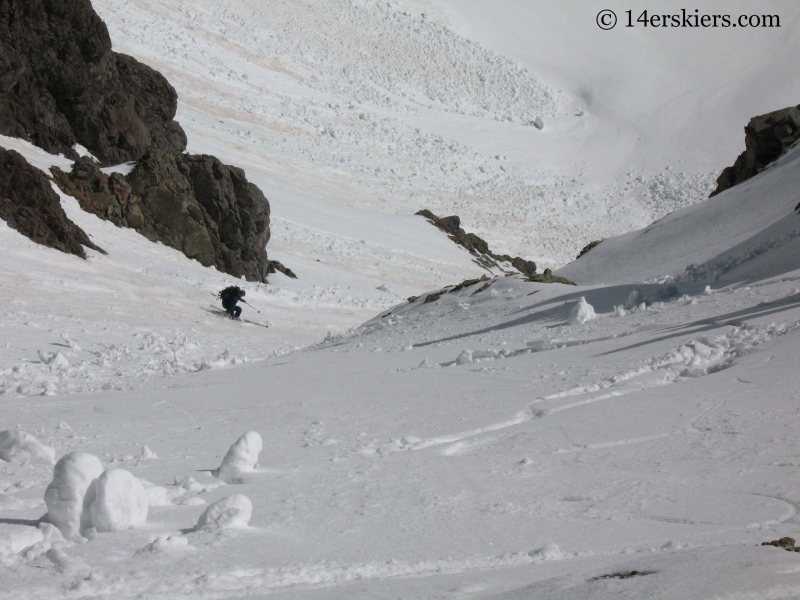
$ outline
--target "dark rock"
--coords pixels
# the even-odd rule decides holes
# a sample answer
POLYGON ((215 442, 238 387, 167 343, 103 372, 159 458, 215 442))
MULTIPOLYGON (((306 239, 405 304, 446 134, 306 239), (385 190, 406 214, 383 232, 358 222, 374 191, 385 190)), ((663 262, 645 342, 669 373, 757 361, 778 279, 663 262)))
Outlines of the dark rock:
POLYGON ((795 546, 795 539, 788 537, 783 537, 778 540, 774 540, 770 542, 765 542, 760 545, 765 546, 772 546, 776 547, 783 548, 789 551, 800 551, 795 546))
POLYGON ((653 571, 643 571, 633 570, 629 572, 622 572, 606 574, 595 577, 589 581, 594 581, 606 579, 627 579, 639 576, 644 576, 656 573, 653 571))
POLYGON ((452 241, 466 249, 475 257, 474 261, 480 266, 488 270, 497 269, 504 270, 500 263, 508 263, 521 274, 529 277, 536 274, 536 263, 521 258, 508 255, 496 255, 490 249, 487 242, 475 234, 465 232, 460 226, 460 218, 456 215, 440 218, 427 209, 423 209, 414 214, 425 217, 432 224, 447 234, 452 241))
POLYGON ((112 52, 110 38, 106 27, 88 0, 1 0, 0 5, 0 133, 25 139, 51 153, 61 153, 73 159, 79 157, 72 148, 77 143, 83 145, 105 164, 116 164, 140 158, 152 148, 168 148, 182 152, 186 145, 186 137, 179 125, 173 120, 177 106, 177 93, 162 75, 132 58, 112 52))
POLYGON ((547 268, 543 274, 535 275, 525 280, 526 282, 547 283, 558 283, 575 286, 575 283, 563 277, 553 275, 551 269, 547 268))
POLYGON ((244 171, 224 164, 213 156, 203 155, 176 154, 170 150, 153 150, 145 156, 126 177, 119 174, 106 175, 88 158, 78 159, 69 174, 54 167, 53 175, 60 188, 77 199, 83 209, 120 226, 134 229, 153 241, 159 241, 182 252, 205 266, 214 266, 219 270, 252 281, 265 281, 270 267, 265 248, 269 239, 269 203, 257 186, 247 181, 244 171))
POLYGON ((37 243, 85 258, 84 245, 104 253, 102 249, 91 242, 85 232, 72 222, 66 215, 61 205, 60 200, 44 173, 31 165, 17 152, 0 148, 0 217, 11 227, 37 243))
MULTIPOLYGON (((457 285, 452 286, 448 286, 436 292, 426 295, 424 302, 425 304, 434 302, 441 298, 443 295, 453 293, 482 282, 489 282, 489 278, 484 274, 482 277, 478 278, 465 280, 457 285)), ((480 288, 471 294, 474 295, 488 288, 492 284, 486 283, 480 288)), ((407 299, 409 303, 415 302, 420 296, 412 296, 407 299)))
POLYGON ((270 273, 280 272, 289 277, 293 279, 297 279, 296 274, 289 268, 285 266, 280 262, 276 260, 269 260, 268 263, 268 267, 267 272, 270 273))
POLYGON ((725 168, 717 180, 718 187, 709 195, 712 197, 756 175, 789 150, 800 138, 800 105, 786 108, 752 118, 745 128, 745 143, 746 149, 736 160, 733 166, 725 168))
POLYGON ((585 254, 587 253, 599 244, 602 240, 596 240, 591 242, 585 246, 583 248, 578 255, 577 254, 576 260, 580 258, 585 254))

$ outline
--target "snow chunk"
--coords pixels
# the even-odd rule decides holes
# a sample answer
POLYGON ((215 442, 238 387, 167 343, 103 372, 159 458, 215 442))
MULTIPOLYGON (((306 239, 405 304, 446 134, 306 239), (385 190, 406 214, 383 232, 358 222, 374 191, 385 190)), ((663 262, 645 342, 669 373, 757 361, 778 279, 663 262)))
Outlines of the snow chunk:
POLYGON ((529 554, 536 562, 543 561, 541 562, 548 561, 559 560, 565 557, 557 544, 550 543, 537 550, 530 552, 529 554))
POLYGON ((262 449, 262 438, 256 431, 248 431, 237 440, 230 448, 223 460, 219 468, 212 474, 216 477, 227 483, 232 483, 236 480, 236 476, 242 473, 253 471, 258 462, 259 455, 262 449))
POLYGON ((45 462, 53 464, 55 460, 55 452, 54 448, 43 445, 31 435, 19 428, 0 432, 0 458, 6 462, 30 460, 45 462))
POLYGON ((473 358, 472 354, 470 350, 465 349, 456 359, 456 364, 461 365, 473 363, 473 358))
POLYGON ((64 370, 69 367, 69 360, 59 351, 52 353, 45 353, 40 350, 36 350, 41 362, 46 365, 50 366, 51 370, 64 370))
POLYGON ((79 451, 74 451, 61 458, 55 466, 53 479, 46 489, 44 498, 48 509, 47 520, 54 525, 67 537, 74 537, 78 536, 83 525, 89 528, 88 515, 83 517, 83 505, 86 492, 93 481, 103 473, 103 466, 99 459, 93 455, 79 451))
POLYGON ((233 495, 220 500, 210 505, 201 516, 194 530, 219 531, 226 529, 247 527, 252 514, 252 503, 245 495, 233 495))
POLYGON ((87 491, 84 504, 87 508, 91 525, 99 532, 109 532, 126 530, 132 527, 143 525, 146 521, 149 505, 148 495, 140 481, 129 472, 123 469, 116 468, 105 471, 99 478, 94 481, 87 491))
POLYGON ((585 297, 581 297, 571 311, 568 321, 569 325, 583 324, 589 321, 597 318, 597 316, 592 305, 591 305, 586 301, 585 297))
POLYGON ((146 546, 138 551, 137 554, 152 553, 159 553, 186 550, 196 550, 193 546, 189 545, 188 539, 179 533, 163 534, 158 536, 146 546))
POLYGON ((539 130, 543 130, 544 128, 544 120, 539 116, 537 116, 533 122, 534 127, 535 127, 539 130))
POLYGON ((157 454, 148 447, 149 446, 144 445, 141 452, 140 456, 140 460, 156 459, 158 458, 157 454))
POLYGON ((641 292, 637 289, 633 289, 630 293, 627 300, 624 305, 624 309, 629 311, 633 309, 638 307, 641 302, 642 304, 642 297, 641 292))
POLYGON ((44 540, 44 536, 41 530, 30 526, 0 523, 0 556, 6 556, 12 554, 16 554, 29 547, 44 540))

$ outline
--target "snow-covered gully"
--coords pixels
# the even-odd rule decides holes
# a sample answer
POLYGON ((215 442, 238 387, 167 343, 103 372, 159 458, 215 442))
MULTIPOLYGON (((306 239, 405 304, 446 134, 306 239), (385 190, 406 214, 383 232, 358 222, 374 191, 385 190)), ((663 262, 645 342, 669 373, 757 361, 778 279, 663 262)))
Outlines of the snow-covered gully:
MULTIPOLYGON (((179 93, 178 115, 193 153, 209 152, 243 168, 272 205, 269 256, 294 270, 298 280, 274 272, 267 283, 244 282, 82 210, 77 200, 54 187, 64 211, 107 255, 87 248, 85 260, 37 244, 0 222, 0 600, 48 600, 60 598, 466 600, 666 598, 731 600, 800 598, 800 554, 780 538, 800 536, 800 211, 800 147, 796 144, 757 175, 709 199, 717 175, 743 149, 741 129, 750 117, 799 102, 800 83, 765 67, 800 52, 800 9, 790 2, 764 2, 764 10, 781 14, 782 27, 773 31, 599 31, 593 6, 461 0, 324 0, 308 3, 243 0, 95 0, 93 6, 108 26, 115 50, 131 54, 165 74, 179 93), (480 267, 469 253, 415 213, 423 207, 439 215, 457 214, 496 251, 520 256, 578 284, 545 283, 480 267), (215 293, 231 284, 246 287, 245 321, 222 318, 215 293), (576 261, 580 248, 600 237, 604 240, 576 261)), ((20 139, 2 136, 0 143, 43 171, 73 165, 20 139)), ((747 12, 746 2, 728 2, 725 11, 747 12)))

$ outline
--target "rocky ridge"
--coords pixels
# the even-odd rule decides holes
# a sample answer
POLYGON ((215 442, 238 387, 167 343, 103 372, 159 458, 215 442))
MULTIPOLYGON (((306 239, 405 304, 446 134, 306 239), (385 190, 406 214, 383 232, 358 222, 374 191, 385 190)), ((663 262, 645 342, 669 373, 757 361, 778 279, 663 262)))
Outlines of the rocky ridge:
POLYGON ((483 268, 490 271, 494 268, 500 269, 507 274, 514 273, 508 269, 513 269, 523 275, 530 277, 536 275, 536 263, 522 258, 496 254, 491 251, 487 242, 475 234, 466 232, 460 226, 460 218, 455 215, 440 218, 427 209, 423 209, 414 214, 424 217, 432 224, 447 234, 452 241, 468 250, 474 256, 473 261, 483 268))
POLYGON ((739 155, 733 165, 724 169, 717 180, 717 188, 709 195, 712 197, 756 175, 789 150, 800 138, 800 105, 753 117, 745 128, 745 140, 746 150, 739 155))

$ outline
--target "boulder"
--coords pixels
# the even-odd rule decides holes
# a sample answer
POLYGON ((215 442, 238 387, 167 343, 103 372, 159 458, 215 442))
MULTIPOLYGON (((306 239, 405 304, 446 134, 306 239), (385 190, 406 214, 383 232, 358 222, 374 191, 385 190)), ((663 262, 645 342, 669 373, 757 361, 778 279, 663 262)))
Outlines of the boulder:
POLYGON ((765 169, 767 165, 774 161, 788 151, 800 138, 800 105, 757 116, 752 118, 745 128, 745 143, 746 149, 736 160, 733 166, 725 168, 717 180, 718 187, 709 195, 712 197, 756 175, 765 169))
POLYGON ((186 148, 186 136, 174 118, 177 107, 177 93, 162 75, 132 58, 112 52, 110 39, 106 26, 94 10, 89 0, 4 0, 0 5, 0 134, 23 138, 51 153, 61 153, 73 159, 79 158, 73 145, 81 144, 105 164, 116 164, 141 158, 151 148, 169 148, 179 152, 186 148))
POLYGON ((62 208, 58 194, 52 188, 50 182, 42 171, 32 166, 16 151, 0 148, 0 217, 11 227, 37 243, 85 258, 84 246, 103 252, 88 238, 87 234, 69 219, 62 208))

